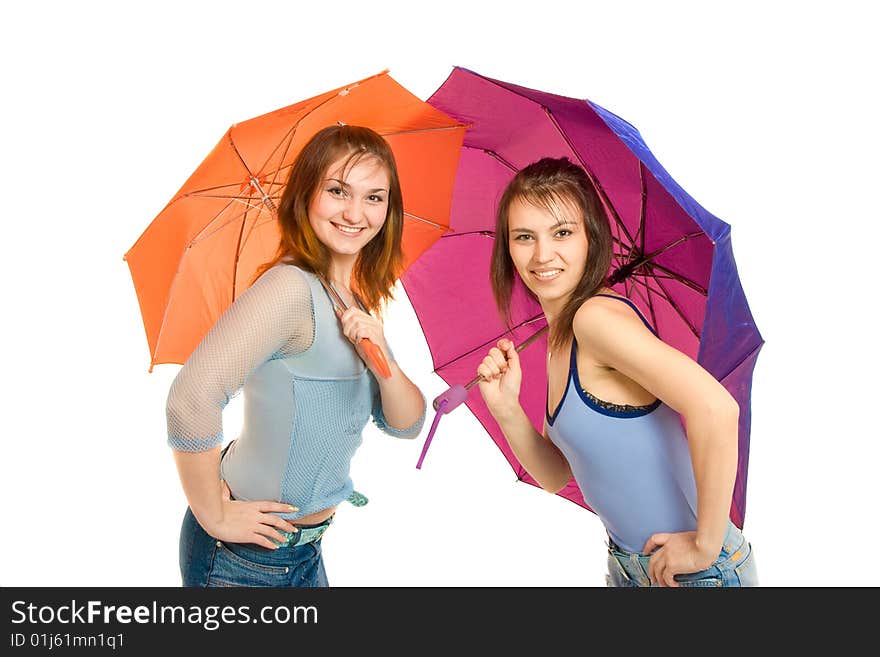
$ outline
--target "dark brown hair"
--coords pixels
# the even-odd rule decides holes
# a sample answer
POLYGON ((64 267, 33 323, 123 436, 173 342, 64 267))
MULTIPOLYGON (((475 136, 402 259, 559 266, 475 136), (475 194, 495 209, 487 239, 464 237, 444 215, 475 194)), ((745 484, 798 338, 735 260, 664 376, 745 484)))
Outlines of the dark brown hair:
POLYGON ((572 323, 576 312, 584 302, 598 292, 606 283, 612 256, 612 236, 607 217, 597 193, 583 168, 564 158, 542 158, 520 170, 508 184, 499 202, 490 276, 496 303, 504 321, 510 326, 510 303, 516 271, 509 252, 509 211, 514 202, 521 201, 543 208, 557 215, 567 206, 575 208, 580 215, 587 234, 588 248, 584 274, 551 329, 549 341, 553 348, 561 348, 573 335, 572 323))
POLYGON ((348 125, 333 125, 318 131, 303 147, 294 162, 281 197, 277 213, 281 236, 277 255, 258 269, 256 277, 280 262, 289 262, 309 271, 327 276, 330 263, 330 253, 316 235, 309 221, 308 210, 311 202, 322 186, 329 167, 341 157, 349 155, 342 168, 344 173, 365 157, 373 157, 383 165, 389 176, 388 208, 385 222, 377 235, 366 244, 358 255, 352 274, 351 284, 369 310, 379 313, 381 303, 393 297, 391 291, 403 268, 403 258, 401 246, 404 210, 398 173, 392 150, 383 137, 370 128, 348 125))

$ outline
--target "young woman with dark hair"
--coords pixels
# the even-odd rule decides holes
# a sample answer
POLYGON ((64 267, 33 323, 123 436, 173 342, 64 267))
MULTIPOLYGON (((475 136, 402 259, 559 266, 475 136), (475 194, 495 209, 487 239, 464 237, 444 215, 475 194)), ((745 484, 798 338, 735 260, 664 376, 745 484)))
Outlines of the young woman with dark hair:
POLYGON ((545 158, 520 170, 503 193, 498 212, 491 278, 498 308, 506 316, 515 277, 519 277, 541 306, 549 326, 547 365, 548 386, 546 419, 542 433, 535 430, 518 401, 523 373, 515 347, 509 339, 501 339, 478 366, 480 392, 522 466, 548 491, 558 492, 574 477, 587 503, 597 514, 608 533, 608 584, 614 586, 755 586, 757 578, 751 547, 729 517, 737 461, 738 405, 724 387, 692 359, 662 341, 634 303, 612 290, 607 281, 612 252, 612 235, 600 201, 585 171, 565 158, 545 158))

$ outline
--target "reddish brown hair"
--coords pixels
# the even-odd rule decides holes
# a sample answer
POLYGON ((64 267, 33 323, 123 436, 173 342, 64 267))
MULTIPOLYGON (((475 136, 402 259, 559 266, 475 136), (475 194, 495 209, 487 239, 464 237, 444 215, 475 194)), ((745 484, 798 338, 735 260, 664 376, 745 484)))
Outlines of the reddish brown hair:
POLYGON ((292 263, 306 270, 326 276, 329 275, 330 253, 317 237, 309 221, 308 210, 311 202, 319 191, 330 166, 341 157, 348 156, 342 167, 343 173, 363 158, 372 157, 379 161, 388 173, 389 181, 388 207, 385 222, 377 235, 366 244, 359 254, 353 270, 351 284, 369 310, 379 313, 383 302, 392 298, 391 290, 404 269, 401 245, 403 225, 403 204, 398 173, 392 150, 383 137, 370 128, 347 125, 333 125, 320 130, 304 146, 294 162, 283 191, 277 212, 281 235, 278 251, 274 259, 259 268, 255 278, 273 266, 282 262, 292 263))
POLYGON ((573 335, 572 325, 575 314, 582 304, 605 286, 612 256, 612 237, 610 227, 597 193, 583 168, 564 158, 544 158, 521 169, 508 184, 500 200, 497 214, 495 238, 491 265, 490 278, 497 306, 505 322, 510 325, 509 310, 514 281, 517 274, 509 252, 509 213, 513 202, 521 201, 546 209, 555 215, 560 214, 565 207, 573 207, 579 213, 587 234, 588 248, 585 270, 583 276, 552 327, 549 340, 552 348, 562 348, 573 335))

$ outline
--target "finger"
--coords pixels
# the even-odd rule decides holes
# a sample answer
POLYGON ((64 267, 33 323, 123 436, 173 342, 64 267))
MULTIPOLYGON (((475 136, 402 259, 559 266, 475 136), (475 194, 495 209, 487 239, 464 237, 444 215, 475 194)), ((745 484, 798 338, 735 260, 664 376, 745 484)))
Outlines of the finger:
POLYGON ((649 563, 649 578, 652 583, 658 583, 660 580, 662 571, 665 565, 665 560, 666 556, 664 551, 661 549, 650 556, 649 563))
POLYGON ((658 564, 655 570, 655 575, 652 581, 658 586, 663 587, 667 586, 665 573, 666 573, 668 569, 668 565, 664 559, 662 562, 658 564))
POLYGON ((262 534, 268 538, 282 544, 286 543, 290 540, 274 529, 265 525, 262 525, 262 529, 258 530, 258 533, 262 534))
POLYGON ((508 365, 506 356, 500 349, 496 348, 492 348, 489 353, 488 357, 491 358, 498 367, 502 371, 506 370, 508 365))
POLYGON ((351 321, 351 319, 363 313, 358 308, 350 307, 341 312, 341 318, 343 322, 347 321, 351 321))
POLYGON ((299 528, 294 525, 290 522, 280 517, 269 514, 265 515, 269 523, 285 532, 294 533, 298 533, 299 528))
POLYGON ((503 340, 499 342, 505 343, 503 349, 509 367, 515 371, 518 371, 520 367, 520 361, 518 353, 513 342, 509 340, 503 340))
POLYGON ((644 546, 642 552, 645 554, 649 554, 659 547, 665 544, 670 538, 671 534, 667 533, 656 533, 649 537, 644 546))
POLYGON ((480 364, 477 369, 477 373, 480 377, 482 381, 487 382, 491 380, 492 376, 490 368, 484 364, 480 364))
POLYGON ((281 546, 276 544, 271 541, 266 537, 258 533, 254 533, 250 542, 254 543, 268 549, 274 550, 281 546))
POLYGON ((290 513, 299 511, 298 507, 284 503, 281 503, 270 501, 255 502, 258 511, 265 513, 270 513, 274 512, 283 513, 290 513))
POLYGON ((487 371, 489 376, 493 378, 501 374, 501 370, 495 360, 490 356, 486 356, 483 361, 481 366, 487 371))

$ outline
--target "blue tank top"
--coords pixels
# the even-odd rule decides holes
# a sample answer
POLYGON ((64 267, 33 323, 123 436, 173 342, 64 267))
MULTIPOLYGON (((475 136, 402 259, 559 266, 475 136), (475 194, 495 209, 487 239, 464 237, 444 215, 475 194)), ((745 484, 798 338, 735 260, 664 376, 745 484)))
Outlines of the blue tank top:
MULTIPOLYGON (((696 489, 686 435, 677 412, 659 400, 648 406, 635 409, 611 409, 598 404, 583 390, 577 370, 577 340, 572 339, 569 375, 564 393, 552 416, 547 412, 547 435, 567 459, 586 502, 599 517, 614 542, 629 552, 641 552, 647 539, 654 533, 692 531, 696 529, 696 489)), ((628 303, 652 332, 656 333, 634 304, 625 298, 597 294, 628 303)))

